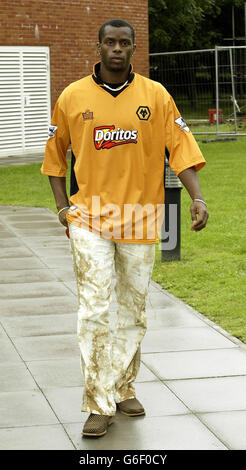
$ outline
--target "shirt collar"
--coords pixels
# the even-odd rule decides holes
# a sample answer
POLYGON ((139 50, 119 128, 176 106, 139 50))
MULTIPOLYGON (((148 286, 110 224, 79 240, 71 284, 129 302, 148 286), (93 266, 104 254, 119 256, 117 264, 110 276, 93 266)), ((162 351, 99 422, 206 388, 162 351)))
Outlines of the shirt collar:
MULTIPOLYGON (((97 62, 99 63, 94 64, 93 69, 93 74, 92 74, 94 79, 96 83, 101 84, 103 84, 104 83, 102 80, 100 74, 100 66, 101 62, 97 62)), ((131 83, 134 78, 134 75, 133 68, 132 64, 130 64, 128 78, 127 76, 128 83, 131 83)), ((109 83, 110 82, 105 82, 105 83, 109 83)))

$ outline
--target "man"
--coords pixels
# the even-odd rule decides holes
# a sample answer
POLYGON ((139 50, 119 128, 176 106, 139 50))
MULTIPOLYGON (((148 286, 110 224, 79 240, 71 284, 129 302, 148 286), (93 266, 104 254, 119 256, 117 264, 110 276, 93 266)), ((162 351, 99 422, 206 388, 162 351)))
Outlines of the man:
POLYGON ((82 369, 85 383, 82 406, 82 411, 90 413, 82 432, 82 436, 100 436, 105 434, 114 417, 117 407, 122 414, 136 416, 146 414, 143 405, 137 400, 133 383, 138 373, 140 362, 140 345, 146 331, 145 304, 155 256, 155 246, 163 216, 164 190, 163 181, 165 147, 169 152, 169 163, 189 193, 193 201, 191 205, 192 230, 199 231, 205 227, 208 216, 196 173, 205 163, 195 139, 182 119, 171 97, 162 85, 133 72, 130 62, 136 48, 134 30, 130 24, 120 20, 112 20, 103 24, 99 31, 98 53, 101 61, 95 65, 93 74, 71 84, 62 92, 55 107, 41 173, 48 175, 57 205, 59 220, 64 226, 68 225, 78 287, 79 306, 77 327, 82 369), (114 331, 111 338, 109 315, 112 275, 114 268, 116 277, 116 295, 118 306, 114 331), (71 175, 71 196, 69 202, 66 190, 66 153, 70 142, 73 154, 71 175))

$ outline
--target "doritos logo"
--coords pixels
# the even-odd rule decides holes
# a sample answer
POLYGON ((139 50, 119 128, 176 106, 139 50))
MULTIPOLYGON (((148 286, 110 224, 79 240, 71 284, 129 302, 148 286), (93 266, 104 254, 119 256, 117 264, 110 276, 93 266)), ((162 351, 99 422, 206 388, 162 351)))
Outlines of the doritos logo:
POLYGON ((137 144, 137 140, 138 130, 124 130, 120 128, 115 129, 114 125, 110 126, 102 126, 94 128, 94 140, 95 146, 97 150, 104 149, 109 149, 116 146, 121 145, 133 143, 137 144))

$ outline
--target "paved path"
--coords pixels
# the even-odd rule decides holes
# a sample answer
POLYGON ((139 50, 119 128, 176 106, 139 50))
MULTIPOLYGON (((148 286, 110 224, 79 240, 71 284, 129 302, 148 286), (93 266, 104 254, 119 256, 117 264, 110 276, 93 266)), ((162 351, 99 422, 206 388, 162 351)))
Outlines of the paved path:
MULTIPOLYGON (((146 408, 146 417, 130 418, 117 413, 115 421, 105 436, 99 439, 81 439, 81 429, 89 414, 80 412, 83 383, 80 369, 76 330, 76 318, 77 298, 69 242, 55 215, 48 209, 37 208, 5 207, 0 208, 0 352, 0 449, 61 449, 97 449, 165 449, 215 449, 246 449, 246 350, 244 345, 195 311, 162 289, 156 283, 151 282, 147 307, 148 329, 142 344, 142 358, 140 371, 136 383, 137 395, 146 408)), ((111 309, 112 326, 116 307, 114 294, 111 309)))
POLYGON ((29 164, 43 161, 44 154, 43 153, 41 154, 27 154, 14 156, 4 157, 0 157, 0 167, 3 166, 16 166, 29 164))

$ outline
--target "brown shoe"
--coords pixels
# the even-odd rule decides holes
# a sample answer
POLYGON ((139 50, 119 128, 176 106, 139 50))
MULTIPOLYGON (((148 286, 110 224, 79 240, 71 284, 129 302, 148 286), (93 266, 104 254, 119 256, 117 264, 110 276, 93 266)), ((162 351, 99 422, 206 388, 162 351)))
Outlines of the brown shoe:
POLYGON ((99 437, 107 433, 107 427, 112 424, 114 420, 114 416, 112 416, 96 414, 91 413, 88 418, 84 425, 83 432, 82 430, 82 435, 85 436, 99 437))
POLYGON ((145 411, 143 407, 139 401, 135 398, 130 398, 132 399, 128 399, 119 403, 117 403, 117 406, 122 414, 129 416, 134 416, 145 415, 145 411))

